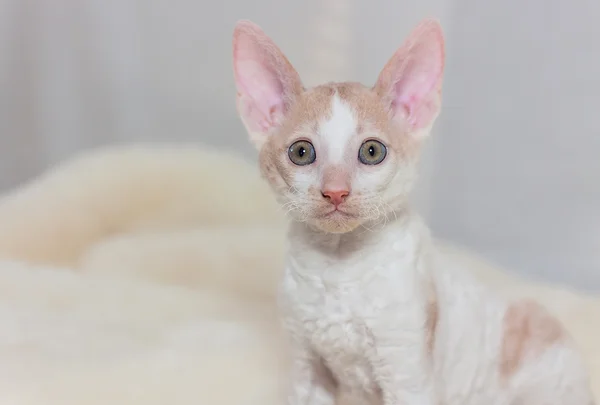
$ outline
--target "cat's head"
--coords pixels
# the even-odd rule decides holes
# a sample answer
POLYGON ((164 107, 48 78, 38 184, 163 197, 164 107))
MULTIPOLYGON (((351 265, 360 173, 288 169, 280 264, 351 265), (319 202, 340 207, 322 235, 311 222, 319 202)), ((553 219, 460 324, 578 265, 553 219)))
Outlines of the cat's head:
POLYGON ((233 54, 238 110, 251 139, 259 150, 261 171, 275 192, 279 201, 295 220, 306 222, 326 232, 341 233, 350 231, 361 225, 382 220, 392 212, 404 206, 416 177, 416 166, 421 142, 428 135, 440 109, 444 58, 444 38, 438 21, 428 20, 419 25, 385 65, 373 87, 367 87, 357 83, 331 83, 307 89, 303 85, 298 74, 274 42, 256 24, 246 21, 239 22, 234 30, 233 54))

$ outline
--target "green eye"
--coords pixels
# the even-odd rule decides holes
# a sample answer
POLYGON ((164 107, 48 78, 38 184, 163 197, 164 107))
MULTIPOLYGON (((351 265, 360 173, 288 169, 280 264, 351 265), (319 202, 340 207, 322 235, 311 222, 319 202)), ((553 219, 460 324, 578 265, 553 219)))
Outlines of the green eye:
POLYGON ((312 144, 307 141, 301 140, 295 142, 289 147, 288 152, 289 159, 295 164, 301 166, 312 164, 316 159, 316 155, 315 150, 312 144))
POLYGON ((384 144, 378 141, 374 140, 368 140, 363 143, 360 147, 358 157, 361 162, 366 165, 376 165, 382 162, 386 156, 387 152, 387 149, 384 144))

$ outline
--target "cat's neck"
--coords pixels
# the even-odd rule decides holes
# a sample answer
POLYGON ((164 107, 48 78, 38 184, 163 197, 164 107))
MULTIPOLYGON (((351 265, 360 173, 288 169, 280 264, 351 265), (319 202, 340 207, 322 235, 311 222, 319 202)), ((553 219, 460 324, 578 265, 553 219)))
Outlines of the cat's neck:
POLYGON ((379 221, 375 223, 367 223, 347 233, 328 233, 301 222, 291 222, 288 237, 292 254, 297 253, 309 252, 328 257, 334 260, 344 260, 353 256, 358 256, 375 251, 384 253, 386 246, 397 247, 403 244, 403 248, 414 248, 429 240, 429 232, 419 216, 406 209, 388 217, 386 221, 379 221))

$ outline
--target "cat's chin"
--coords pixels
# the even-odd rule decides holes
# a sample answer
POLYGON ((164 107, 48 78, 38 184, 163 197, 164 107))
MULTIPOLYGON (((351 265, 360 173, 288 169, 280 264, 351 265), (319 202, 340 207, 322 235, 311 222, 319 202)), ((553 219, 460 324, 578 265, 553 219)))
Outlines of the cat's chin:
POLYGON ((323 232, 335 234, 341 234, 351 232, 360 226, 364 222, 358 218, 327 218, 325 219, 317 219, 311 222, 313 226, 323 232))

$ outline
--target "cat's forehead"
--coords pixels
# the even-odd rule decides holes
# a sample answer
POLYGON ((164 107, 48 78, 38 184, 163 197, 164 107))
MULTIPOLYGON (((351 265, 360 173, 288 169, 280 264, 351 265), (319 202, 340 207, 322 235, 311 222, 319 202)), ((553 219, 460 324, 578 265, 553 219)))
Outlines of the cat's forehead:
POLYGON ((294 128, 288 128, 293 131, 301 128, 321 132, 326 136, 350 131, 355 132, 361 132, 367 127, 384 133, 388 131, 389 117, 383 106, 383 104, 374 91, 358 83, 329 83, 309 89, 302 94, 297 101, 289 123, 294 128))

